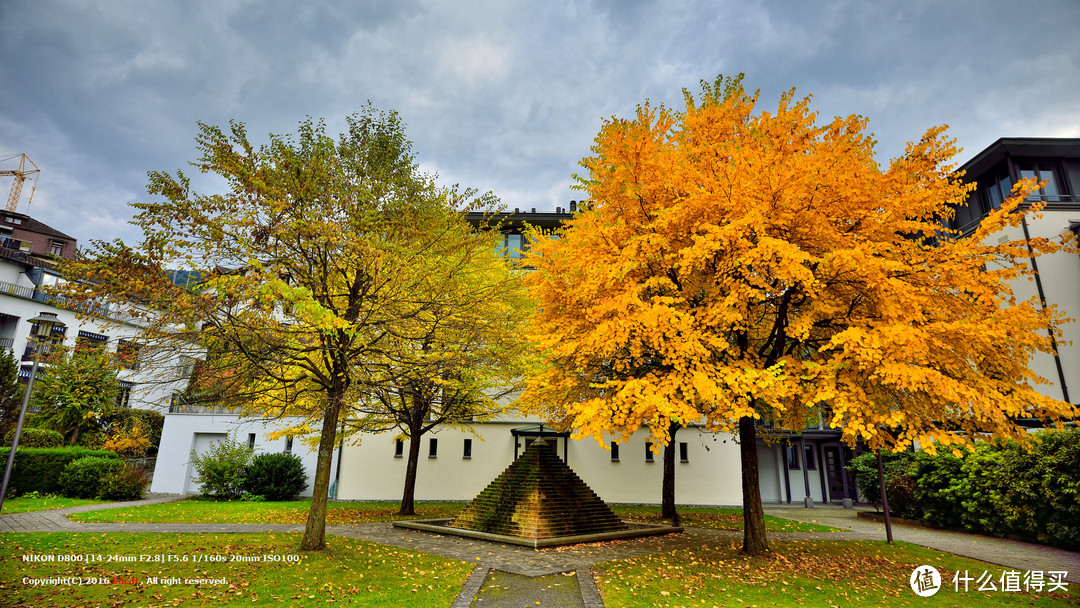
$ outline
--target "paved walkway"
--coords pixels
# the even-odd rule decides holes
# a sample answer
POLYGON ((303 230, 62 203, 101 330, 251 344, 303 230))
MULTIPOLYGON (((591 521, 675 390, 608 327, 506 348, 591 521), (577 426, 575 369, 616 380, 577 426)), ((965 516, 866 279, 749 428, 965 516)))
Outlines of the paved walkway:
MULTIPOLYGON (((1080 584, 1080 553, 1036 544, 1007 539, 982 536, 970 533, 941 530, 916 526, 893 524, 892 529, 894 539, 1023 571, 1068 571, 1067 581, 1080 584)), ((821 524, 848 530, 874 540, 886 540, 886 533, 884 523, 855 517, 857 510, 830 506, 818 506, 814 508, 767 506, 765 510, 767 514, 794 520, 821 524)), ((873 511, 873 509, 862 508, 858 510, 873 511)))
MULTIPOLYGON (((691 528, 680 534, 541 550, 394 528, 388 522, 342 526, 328 526, 329 533, 445 556, 475 564, 475 568, 456 601, 453 608, 519 606, 518 591, 546 602, 541 605, 603 608, 590 569, 595 563, 742 540, 742 533, 691 528)), ((904 541, 1021 570, 1067 570, 1069 582, 1080 583, 1080 553, 1021 542, 917 527, 894 525, 894 540, 904 541)), ((182 524, 78 523, 65 518, 70 513, 174 501, 184 497, 166 494, 135 502, 96 505, 29 513, 0 515, 0 532, 62 532, 231 533, 302 532, 303 525, 273 524, 182 524)), ((813 508, 766 506, 769 515, 841 528, 844 532, 822 533, 769 533, 770 540, 813 539, 844 540, 885 540, 884 524, 855 518, 855 510, 820 506, 813 508)))

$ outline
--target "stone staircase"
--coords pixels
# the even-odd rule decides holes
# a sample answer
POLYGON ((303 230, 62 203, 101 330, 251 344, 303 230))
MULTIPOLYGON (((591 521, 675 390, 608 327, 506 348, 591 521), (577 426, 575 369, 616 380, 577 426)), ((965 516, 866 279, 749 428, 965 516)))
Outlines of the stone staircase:
POLYGON ((552 450, 546 442, 536 440, 526 451, 488 486, 448 525, 454 527, 533 540, 609 532, 628 528, 610 509, 552 450))

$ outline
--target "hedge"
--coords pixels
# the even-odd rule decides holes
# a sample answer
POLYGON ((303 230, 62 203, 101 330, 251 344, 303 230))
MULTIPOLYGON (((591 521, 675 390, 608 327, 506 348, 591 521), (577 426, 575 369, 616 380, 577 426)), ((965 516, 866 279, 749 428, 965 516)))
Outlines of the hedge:
MULTIPOLYGON (((68 464, 78 459, 89 456, 118 459, 119 457, 115 452, 90 450, 79 446, 60 448, 18 448, 9 485, 9 494, 18 495, 34 491, 41 493, 61 494, 63 489, 60 482, 61 476, 68 464)), ((11 448, 0 448, 0 459, 5 463, 11 448)))
MULTIPOLYGON (((57 431, 39 428, 26 428, 24 427, 21 432, 19 443, 20 447, 33 448, 55 448, 62 447, 65 443, 63 435, 57 431)), ((15 430, 13 429, 4 435, 4 445, 10 447, 14 438, 15 430)))
MULTIPOLYGON (((1060 432, 1040 432, 1028 449, 1013 441, 981 442, 961 458, 943 452, 932 456, 926 453, 883 454, 886 464, 886 485, 891 509, 897 516, 924 520, 940 527, 961 527, 978 533, 996 536, 1010 535, 1072 550, 1080 549, 1080 427, 1060 432)), ((876 504, 878 483, 875 454, 869 453, 853 459, 849 468, 855 475, 861 493, 876 504)))

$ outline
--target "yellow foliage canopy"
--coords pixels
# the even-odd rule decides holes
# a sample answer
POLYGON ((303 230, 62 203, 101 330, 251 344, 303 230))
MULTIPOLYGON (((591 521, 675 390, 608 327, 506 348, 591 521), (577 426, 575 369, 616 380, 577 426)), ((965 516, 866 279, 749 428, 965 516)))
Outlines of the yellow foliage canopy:
MULTIPOLYGON (((525 392, 524 403, 576 429, 579 435, 630 434, 645 423, 662 443, 670 422, 699 422, 712 430, 732 430, 740 417, 765 418, 786 429, 801 430, 809 417, 823 411, 848 442, 900 449, 916 441, 964 442, 983 435, 1020 437, 1016 417, 1054 421, 1077 413, 1072 406, 1041 394, 1033 386, 1045 382, 1027 367, 1033 354, 1052 351, 1048 333, 1064 321, 1057 310, 1014 298, 1008 282, 1029 272, 1022 243, 983 244, 988 234, 1021 221, 1018 204, 1036 184, 1018 183, 1009 202, 985 220, 977 233, 964 240, 942 226, 970 190, 948 164, 957 150, 942 128, 933 128, 884 169, 877 164, 864 117, 850 116, 819 124, 806 99, 785 93, 774 111, 756 111, 757 95, 747 94, 738 79, 704 85, 700 97, 685 93, 685 108, 678 112, 645 103, 632 119, 613 119, 603 124, 579 182, 593 203, 566 225, 561 240, 539 239, 531 252, 530 292, 539 302, 529 335, 546 363, 525 392)), ((1037 241, 1035 254, 1059 251, 1070 245, 1037 241)))

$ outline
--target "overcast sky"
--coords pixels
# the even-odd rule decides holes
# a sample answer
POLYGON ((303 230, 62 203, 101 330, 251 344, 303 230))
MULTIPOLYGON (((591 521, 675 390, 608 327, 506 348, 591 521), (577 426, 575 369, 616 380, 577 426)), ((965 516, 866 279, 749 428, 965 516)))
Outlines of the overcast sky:
MULTIPOLYGON (((25 152, 43 171, 29 214, 87 244, 90 239, 138 241, 128 202, 146 200, 147 171, 185 169, 195 157, 196 121, 222 125, 233 119, 245 122, 252 140, 263 142, 267 133, 292 133, 304 116, 326 117, 331 134, 341 132, 345 117, 370 100, 377 108, 400 112, 423 169, 440 174, 440 181, 492 191, 508 206, 549 210, 580 198, 571 180, 605 117, 630 115, 644 99, 679 106, 682 88, 697 89, 699 80, 744 72, 749 89, 761 89, 761 108, 773 108, 782 90, 814 95, 813 107, 824 117, 856 113, 869 117, 883 165, 932 125, 946 124, 963 149, 962 162, 1002 136, 1080 137, 1080 0, 1041 0, 1036 2, 885 0, 646 1, 536 2, 483 0, 291 1, 0 0, 0 157, 25 152)), ((0 178, 0 192, 6 200, 11 178, 0 178)))

